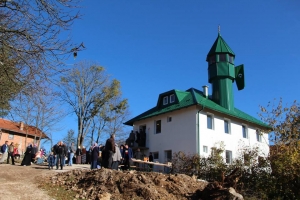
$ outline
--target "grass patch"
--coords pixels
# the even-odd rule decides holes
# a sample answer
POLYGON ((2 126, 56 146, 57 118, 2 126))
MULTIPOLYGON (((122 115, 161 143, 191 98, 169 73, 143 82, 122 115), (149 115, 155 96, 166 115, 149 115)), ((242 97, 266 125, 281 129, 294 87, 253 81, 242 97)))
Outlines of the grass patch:
POLYGON ((75 197, 77 193, 73 191, 69 190, 67 190, 62 186, 53 185, 49 183, 40 183, 39 188, 43 189, 43 190, 47 191, 47 194, 56 200, 62 200, 71 199, 75 199, 75 197))

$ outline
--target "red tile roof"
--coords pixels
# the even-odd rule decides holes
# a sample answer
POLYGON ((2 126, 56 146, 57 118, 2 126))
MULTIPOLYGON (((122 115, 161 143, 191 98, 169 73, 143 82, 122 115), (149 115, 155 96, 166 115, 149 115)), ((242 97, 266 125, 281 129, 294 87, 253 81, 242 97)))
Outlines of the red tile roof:
POLYGON ((11 131, 17 133, 24 134, 25 136, 26 132, 26 128, 28 131, 28 135, 40 137, 40 135, 42 139, 47 138, 49 137, 44 133, 42 131, 42 137, 41 134, 41 130, 33 126, 28 125, 24 124, 23 129, 22 131, 20 128, 21 123, 19 122, 15 122, 1 118, 0 119, 0 129, 11 131))

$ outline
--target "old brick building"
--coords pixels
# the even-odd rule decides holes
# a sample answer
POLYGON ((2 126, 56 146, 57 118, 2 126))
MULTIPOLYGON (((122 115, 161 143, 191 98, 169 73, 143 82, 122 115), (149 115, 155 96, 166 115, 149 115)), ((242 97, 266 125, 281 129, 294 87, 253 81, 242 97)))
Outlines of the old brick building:
POLYGON ((31 143, 31 144, 35 143, 39 144, 40 140, 48 138, 48 136, 36 127, 25 124, 22 122, 15 122, 8 120, 0 118, 0 145, 3 145, 5 141, 8 141, 9 143, 14 142, 15 144, 19 144, 18 149, 19 149, 19 153, 22 154, 25 152, 26 148, 27 145, 31 143))

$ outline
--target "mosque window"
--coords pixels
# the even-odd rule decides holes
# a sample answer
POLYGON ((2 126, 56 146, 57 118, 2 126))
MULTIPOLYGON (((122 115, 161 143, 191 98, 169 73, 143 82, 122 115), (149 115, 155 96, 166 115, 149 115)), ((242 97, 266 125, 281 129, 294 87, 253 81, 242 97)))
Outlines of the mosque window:
POLYGON ((212 64, 216 62, 216 56, 214 55, 212 56, 210 56, 209 59, 209 64, 212 64))
POLYGON ((229 55, 229 62, 232 63, 233 63, 233 56, 229 55))
POLYGON ((219 62, 226 62, 226 54, 219 54, 219 62))

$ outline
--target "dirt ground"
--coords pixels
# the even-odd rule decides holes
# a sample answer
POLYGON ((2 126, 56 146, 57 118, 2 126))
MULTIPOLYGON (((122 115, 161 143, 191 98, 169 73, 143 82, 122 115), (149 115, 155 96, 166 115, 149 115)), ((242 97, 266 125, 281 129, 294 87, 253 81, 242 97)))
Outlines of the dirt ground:
POLYGON ((191 177, 183 175, 167 175, 159 173, 151 173, 131 171, 124 172, 106 169, 94 170, 88 170, 89 165, 76 165, 79 167, 65 167, 64 170, 48 170, 47 166, 32 165, 27 166, 0 164, 0 182, 4 184, 0 188, 0 200, 7 200, 23 199, 34 200, 55 200, 44 191, 37 186, 42 183, 48 183, 54 186, 64 187, 67 190, 71 190, 77 193, 73 199, 187 199, 188 195, 190 197, 199 189, 203 189, 204 185, 198 182, 191 177))
POLYGON ((0 164, 0 181, 1 185, 0 190, 0 200, 15 200, 19 199, 24 200, 22 199, 31 200, 55 200, 49 196, 46 191, 41 190, 43 189, 38 188, 38 184, 39 184, 37 180, 44 176, 48 176, 51 177, 57 174, 75 169, 89 169, 89 165, 75 165, 71 167, 67 166, 62 170, 48 170, 47 166, 34 165, 28 166, 21 166, 17 162, 16 165, 6 164, 0 164))
POLYGON ((166 174, 154 172, 126 171, 119 171, 107 169, 100 169, 90 170, 90 165, 74 165, 71 167, 67 166, 62 170, 48 170, 47 166, 33 165, 27 166, 0 164, 0 200, 13 200, 17 199, 36 200, 48 200, 63 199, 77 200, 81 199, 100 200, 129 200, 136 199, 134 200, 179 199, 199 200, 212 199, 216 200, 231 199, 243 199, 239 194, 232 196, 232 192, 226 189, 220 187, 216 184, 209 183, 183 174, 166 174), (62 195, 57 194, 62 190, 62 195), (70 196, 65 196, 68 191, 70 196), (46 192, 42 188, 48 188, 46 192), (51 192, 52 197, 48 196, 51 192))
POLYGON ((130 200, 134 199, 135 200, 178 199, 201 199, 197 192, 200 190, 202 191, 208 183, 204 181, 197 180, 193 177, 181 174, 166 174, 154 172, 142 172, 133 170, 131 171, 119 171, 107 169, 86 170, 78 169, 66 172, 58 173, 54 176, 45 177, 45 182, 51 183, 54 186, 59 186, 64 187, 68 190, 74 191, 76 194, 75 199, 110 200, 117 200, 121 199, 130 200))
POLYGON ((46 192, 37 188, 35 177, 43 174, 51 175, 57 173, 46 169, 46 166, 33 165, 31 166, 20 166, 20 164, 13 165, 9 164, 0 164, 0 181, 1 185, 0 190, 0 200, 15 200, 19 199, 38 200, 53 200, 47 194, 46 192))

